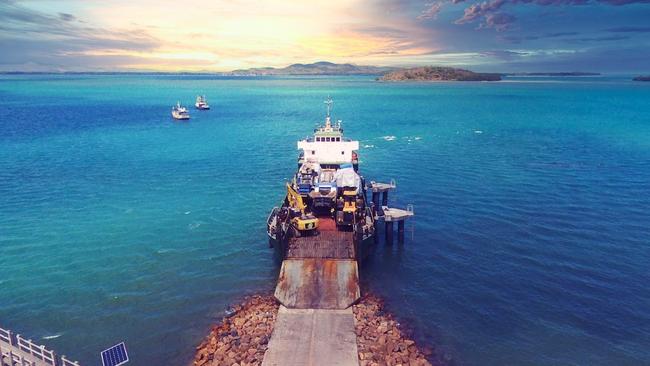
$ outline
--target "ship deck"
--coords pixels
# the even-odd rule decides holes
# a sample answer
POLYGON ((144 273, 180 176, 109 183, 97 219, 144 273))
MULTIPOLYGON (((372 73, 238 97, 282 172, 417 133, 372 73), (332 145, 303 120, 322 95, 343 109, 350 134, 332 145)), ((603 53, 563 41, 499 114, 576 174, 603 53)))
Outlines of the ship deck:
POLYGON ((286 259, 310 258, 333 259, 355 259, 355 252, 353 236, 353 232, 341 231, 337 230, 336 224, 333 218, 320 218, 319 219, 319 227, 318 232, 314 235, 292 238, 289 240, 286 259))

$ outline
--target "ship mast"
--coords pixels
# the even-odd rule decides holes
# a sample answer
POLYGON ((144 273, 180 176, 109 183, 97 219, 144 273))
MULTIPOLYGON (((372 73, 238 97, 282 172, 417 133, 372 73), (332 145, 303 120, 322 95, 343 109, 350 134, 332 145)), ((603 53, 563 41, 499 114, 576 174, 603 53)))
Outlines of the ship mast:
POLYGON ((333 102, 330 96, 328 96, 327 100, 324 101, 324 102, 327 106, 326 127, 325 125, 325 127, 329 129, 330 127, 331 129, 330 113, 332 106, 333 102))

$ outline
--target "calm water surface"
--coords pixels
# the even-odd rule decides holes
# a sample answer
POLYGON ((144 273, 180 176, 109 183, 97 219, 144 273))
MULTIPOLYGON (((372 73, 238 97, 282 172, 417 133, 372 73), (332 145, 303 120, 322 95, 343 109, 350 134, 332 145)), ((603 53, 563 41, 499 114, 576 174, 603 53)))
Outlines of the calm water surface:
POLYGON ((492 83, 384 84, 367 77, 341 78, 233 79, 200 76, 94 75, 1 75, 0 88, 0 326, 11 328, 87 365, 98 364, 100 349, 125 339, 135 365, 185 365, 210 324, 221 317, 226 306, 248 294, 272 289, 278 270, 267 247, 263 220, 283 194, 283 182, 295 170, 295 141, 307 135, 324 114, 323 100, 329 93, 335 101, 334 117, 342 119, 348 136, 361 140, 362 171, 369 180, 397 180, 398 190, 391 198, 397 205, 414 204, 417 217, 408 227, 406 245, 380 246, 362 271, 363 286, 383 296, 388 306, 422 343, 435 345, 439 355, 460 365, 650 365, 650 86, 615 78, 546 79, 531 78, 492 83), (208 112, 192 111, 190 123, 173 123, 168 112, 177 99, 190 106, 197 92, 206 94, 214 108, 208 112))

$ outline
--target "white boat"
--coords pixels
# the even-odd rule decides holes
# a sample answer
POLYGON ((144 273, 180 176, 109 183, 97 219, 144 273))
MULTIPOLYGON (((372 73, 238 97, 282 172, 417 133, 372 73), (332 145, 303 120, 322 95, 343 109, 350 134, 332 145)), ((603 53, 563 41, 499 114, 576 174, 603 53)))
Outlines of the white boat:
POLYGON ((181 106, 179 101, 178 103, 177 101, 177 105, 173 107, 171 113, 173 118, 177 120, 189 120, 190 116, 187 110, 187 108, 181 106))
POLYGON ((209 110, 210 108, 209 103, 208 105, 207 100, 204 95, 200 95, 196 97, 195 107, 200 110, 209 110))

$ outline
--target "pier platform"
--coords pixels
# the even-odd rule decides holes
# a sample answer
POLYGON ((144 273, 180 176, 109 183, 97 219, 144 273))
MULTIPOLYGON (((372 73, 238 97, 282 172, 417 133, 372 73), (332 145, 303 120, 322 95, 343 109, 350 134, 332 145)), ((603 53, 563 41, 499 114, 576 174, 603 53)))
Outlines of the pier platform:
POLYGON ((306 309, 290 309, 280 306, 269 347, 262 362, 262 366, 358 366, 358 360, 356 340, 354 329, 354 317, 351 308, 340 310, 306 309))
POLYGON ((376 182, 372 181, 374 182, 370 182, 369 187, 373 193, 382 193, 387 192, 396 188, 396 185, 394 181, 392 181, 389 183, 382 183, 376 182))
POLYGON ((397 222, 402 221, 410 217, 414 216, 414 212, 411 210, 407 210, 395 208, 391 208, 387 206, 382 206, 383 218, 385 222, 397 222))

